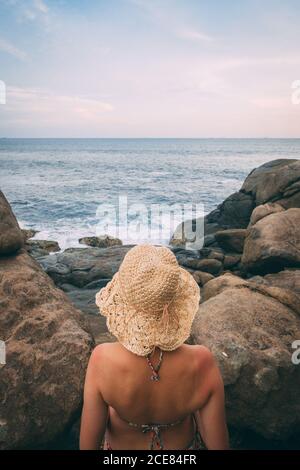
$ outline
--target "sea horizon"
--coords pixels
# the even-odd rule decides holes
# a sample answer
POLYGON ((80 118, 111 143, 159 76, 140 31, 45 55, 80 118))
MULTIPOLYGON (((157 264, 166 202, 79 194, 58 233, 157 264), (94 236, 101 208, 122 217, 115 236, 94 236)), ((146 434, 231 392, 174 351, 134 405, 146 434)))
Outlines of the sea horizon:
MULTIPOLYGON (((37 230, 36 239, 57 240, 62 249, 81 246, 78 242, 79 238, 101 234, 101 221, 99 215, 99 207, 104 204, 112 205, 117 209, 120 196, 127 196, 129 205, 142 204, 149 208, 153 205, 194 204, 203 205, 203 214, 208 213, 232 193, 239 190, 246 176, 257 166, 277 158, 300 158, 300 138, 121 138, 62 137, 11 138, 0 138, 0 186, 12 206, 21 227, 37 230)), ((140 237, 134 240, 128 235, 127 226, 121 224, 116 233, 108 228, 107 233, 117 236, 125 243, 152 242, 146 227, 142 227, 140 237)), ((161 241, 166 245, 172 232, 161 241)), ((113 219, 108 217, 108 225, 113 226, 113 219)), ((131 215, 128 221, 133 222, 138 219, 131 215)), ((174 227, 183 220, 179 217, 175 222, 174 227)), ((165 228, 167 221, 162 220, 161 226, 165 228)), ((188 212, 184 219, 191 218, 188 212)))
POLYGON ((154 136, 150 137, 67 137, 32 137, 28 136, 24 137, 11 137, 1 136, 0 140, 64 140, 300 140, 300 136, 298 137, 158 137, 154 136))

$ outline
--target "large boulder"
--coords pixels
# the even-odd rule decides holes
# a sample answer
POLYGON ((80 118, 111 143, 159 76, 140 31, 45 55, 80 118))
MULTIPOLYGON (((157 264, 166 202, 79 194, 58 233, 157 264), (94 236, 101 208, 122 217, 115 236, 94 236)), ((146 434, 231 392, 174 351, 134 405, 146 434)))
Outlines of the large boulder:
POLYGON ((10 255, 16 252, 23 246, 24 242, 24 237, 22 232, 7 200, 1 190, 0 192, 0 256, 10 255))
POLYGON ((255 273, 270 273, 279 271, 286 267, 300 267, 300 208, 292 208, 285 211, 273 213, 261 219, 254 225, 249 228, 247 236, 245 240, 243 255, 241 261, 245 270, 255 273))
MULTIPOLYGON (((300 376, 300 366, 292 363, 292 343, 300 337, 300 297, 291 291, 276 287, 268 287, 249 282, 236 281, 236 286, 232 279, 226 279, 223 286, 219 285, 219 293, 201 304, 193 325, 191 341, 196 344, 204 344, 212 350, 219 364, 224 380, 228 423, 242 432, 251 431, 267 439, 283 441, 293 435, 299 435, 300 427, 300 396, 299 392, 300 376)), ((223 276, 218 280, 209 281, 203 288, 208 288, 210 284, 216 283, 227 276, 223 276)))
POLYGON ((256 206, 269 202, 273 202, 277 201, 286 208, 293 207, 299 207, 300 200, 299 196, 300 192, 299 182, 300 174, 300 160, 290 159, 277 159, 279 160, 270 161, 255 169, 249 174, 242 186, 241 191, 253 197, 256 206))
POLYGON ((300 208, 300 160, 290 159, 280 159, 268 162, 253 170, 246 178, 240 190, 234 193, 224 200, 219 206, 204 217, 204 219, 195 219, 191 221, 182 222, 176 229, 173 236, 170 241, 171 245, 175 246, 188 247, 187 241, 192 238, 191 228, 202 222, 204 229, 203 239, 199 242, 205 246, 213 245, 215 240, 214 234, 220 230, 233 229, 240 229, 247 228, 252 213, 256 206, 267 203, 276 203, 285 209, 296 207, 300 208))
POLYGON ((5 257, 0 259, 0 323, 1 339, 6 343, 6 365, 0 366, 0 449, 41 448, 62 435, 79 413, 81 407, 84 378, 88 361, 93 345, 93 340, 87 329, 87 325, 82 313, 73 306, 64 292, 54 286, 53 282, 32 257, 22 250, 14 257, 5 257))

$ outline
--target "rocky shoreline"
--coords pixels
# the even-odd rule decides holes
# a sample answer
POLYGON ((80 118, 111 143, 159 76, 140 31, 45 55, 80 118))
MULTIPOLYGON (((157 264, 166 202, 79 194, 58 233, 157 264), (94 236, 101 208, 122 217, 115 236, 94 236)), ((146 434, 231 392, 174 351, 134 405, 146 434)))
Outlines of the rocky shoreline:
MULTIPOLYGON (((233 432, 233 447, 246 448, 253 446, 273 448, 295 447, 300 440, 300 366, 292 363, 293 341, 300 340, 300 160, 283 159, 270 162, 252 171, 239 191, 230 196, 204 219, 205 232, 204 245, 200 250, 190 250, 185 236, 170 239, 170 246, 182 267, 191 272, 201 289, 201 303, 189 342, 205 344, 212 349, 220 365, 226 388, 226 405, 229 424, 233 432)), ((95 293, 111 279, 131 245, 121 245, 121 240, 89 237, 81 242, 92 246, 65 249, 62 253, 55 241, 31 240, 35 233, 22 233, 4 195, 0 192, 0 339, 7 341, 7 365, 1 367, 0 395, 5 397, 0 407, 0 448, 27 448, 48 446, 63 439, 80 411, 84 373, 90 351, 95 343, 114 341, 95 305, 95 293)), ((183 225, 176 228, 176 234, 182 234, 183 225)))

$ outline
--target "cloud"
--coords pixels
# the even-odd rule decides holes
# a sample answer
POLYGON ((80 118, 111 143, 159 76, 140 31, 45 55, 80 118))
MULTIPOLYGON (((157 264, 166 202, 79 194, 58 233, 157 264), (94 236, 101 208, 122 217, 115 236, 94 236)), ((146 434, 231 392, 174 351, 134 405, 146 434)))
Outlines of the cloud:
POLYGON ((159 2, 151 2, 147 0, 130 0, 132 4, 145 11, 150 18, 175 36, 181 39, 195 41, 201 41, 208 42, 213 40, 213 38, 204 32, 192 28, 180 17, 180 13, 176 9, 174 4, 168 7, 167 5, 159 2), (172 11, 172 16, 170 16, 170 7, 172 11))
POLYGON ((290 106, 290 98, 288 95, 283 97, 278 96, 260 97, 254 99, 249 102, 253 104, 253 105, 259 108, 264 109, 277 110, 275 109, 281 110, 290 106))
POLYGON ((7 5, 11 7, 14 13, 19 21, 33 21, 41 19, 42 20, 47 21, 49 16, 49 8, 44 0, 4 0, 7 5))
POLYGON ((15 46, 10 42, 3 38, 0 38, 0 51, 4 52, 22 61, 25 61, 27 57, 27 56, 26 52, 20 49, 15 46))
POLYGON ((78 127, 86 125, 96 125, 105 121, 105 116, 114 110, 113 106, 109 103, 93 98, 78 96, 58 94, 46 90, 30 88, 12 87, 8 87, 6 105, 3 109, 6 122, 14 125, 22 123, 22 127, 44 128, 45 126, 58 129, 61 127, 67 128, 78 127))
POLYGON ((195 30, 189 29, 185 29, 181 30, 178 30, 177 32, 177 36, 184 39, 195 41, 204 41, 208 42, 213 40, 214 39, 210 36, 206 34, 195 30))
POLYGON ((69 95, 62 95, 43 90, 30 88, 8 87, 8 97, 18 101, 21 104, 28 105, 28 109, 43 111, 56 108, 56 106, 62 105, 76 113, 77 112, 81 113, 85 109, 96 115, 96 114, 113 110, 113 106, 109 103, 94 99, 69 95))
POLYGON ((39 11, 43 13, 47 13, 49 9, 48 7, 43 0, 34 0, 33 3, 34 7, 39 11))

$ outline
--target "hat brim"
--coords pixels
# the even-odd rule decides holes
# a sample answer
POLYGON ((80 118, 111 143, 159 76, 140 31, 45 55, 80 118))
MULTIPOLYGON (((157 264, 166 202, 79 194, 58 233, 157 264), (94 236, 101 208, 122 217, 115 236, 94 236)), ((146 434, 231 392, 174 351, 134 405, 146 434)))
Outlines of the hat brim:
POLYGON ((153 351, 155 347, 159 347, 161 350, 168 351, 174 350, 186 341, 190 334, 192 323, 199 306, 200 298, 200 290, 198 285, 189 272, 180 267, 179 284, 175 295, 168 307, 168 313, 167 318, 160 313, 138 311, 133 307, 127 304, 121 295, 121 291, 119 281, 119 273, 115 274, 110 282, 96 294, 96 305, 100 308, 100 313, 106 317, 107 328, 117 339, 122 345, 132 352, 141 356, 145 356, 153 351))

